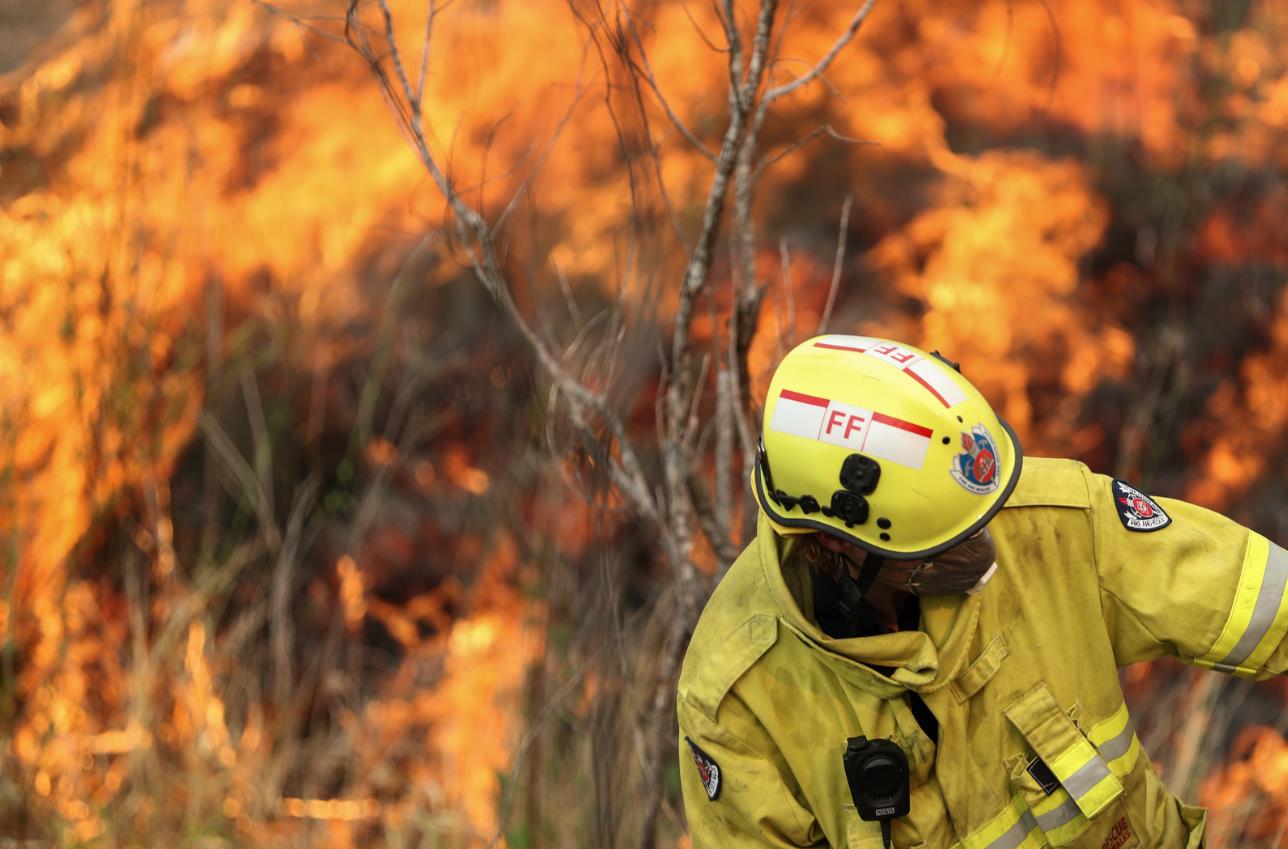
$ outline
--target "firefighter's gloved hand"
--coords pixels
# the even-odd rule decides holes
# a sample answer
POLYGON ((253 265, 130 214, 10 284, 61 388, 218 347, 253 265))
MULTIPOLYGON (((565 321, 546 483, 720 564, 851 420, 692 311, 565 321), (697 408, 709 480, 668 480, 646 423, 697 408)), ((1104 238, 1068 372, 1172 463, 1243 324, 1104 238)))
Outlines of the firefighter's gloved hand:
POLYGON ((880 577, 885 583, 918 596, 938 596, 976 593, 982 589, 996 569, 996 547, 988 530, 984 528, 960 543, 928 560, 919 562, 887 560, 880 577))

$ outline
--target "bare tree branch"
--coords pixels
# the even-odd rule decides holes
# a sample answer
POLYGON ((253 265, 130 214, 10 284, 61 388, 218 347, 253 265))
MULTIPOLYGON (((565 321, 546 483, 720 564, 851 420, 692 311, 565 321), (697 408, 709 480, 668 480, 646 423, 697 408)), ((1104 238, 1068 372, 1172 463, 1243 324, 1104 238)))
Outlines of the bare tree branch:
POLYGON ((691 467, 688 448, 693 433, 686 416, 693 389, 690 356, 690 329, 695 301, 708 282, 714 246, 722 221, 728 188, 757 92, 761 85, 778 0, 762 0, 745 81, 741 80, 742 55, 732 0, 726 0, 726 27, 731 47, 730 117, 707 198, 700 232, 683 277, 675 318, 670 360, 672 370, 666 392, 666 419, 661 430, 664 476, 670 501, 671 528, 677 548, 677 612, 666 645, 653 699, 653 716, 648 741, 650 774, 646 777, 645 818, 640 845, 645 849, 654 845, 657 816, 661 807, 663 786, 662 753, 669 737, 672 692, 690 627, 696 618, 697 601, 694 591, 694 570, 690 557, 694 512, 688 482, 691 467))
POLYGON ((733 562, 740 552, 740 548, 730 541, 727 527, 721 525, 715 508, 708 497, 703 483, 695 468, 689 478, 690 496, 695 504, 695 512, 704 535, 710 544, 723 569, 733 562))
POLYGON ((729 57, 729 96, 732 113, 740 109, 740 87, 742 84, 743 64, 741 39, 734 0, 723 0, 723 10, 717 5, 717 12, 725 28, 729 57))
POLYGON ((602 421, 617 445, 617 455, 609 465, 610 476, 639 515, 665 531, 662 513, 650 494, 646 476, 627 435, 624 424, 603 397, 589 390, 566 371, 558 359, 522 316, 509 290, 497 256, 492 230, 480 214, 465 202, 430 150, 423 126, 421 106, 405 70, 393 31, 393 16, 386 0, 377 0, 382 16, 388 56, 394 68, 397 84, 389 75, 361 25, 356 20, 360 0, 351 0, 346 18, 346 36, 351 47, 363 57, 389 97, 396 103, 400 121, 423 165, 429 172, 454 213, 459 238, 478 279, 534 351, 542 367, 571 401, 570 412, 577 427, 587 428, 587 413, 593 414, 602 421))
MULTIPOLYGON (((676 317, 671 356, 672 363, 682 363, 689 344, 689 332, 694 301, 707 282, 714 244, 722 218, 727 190, 750 111, 747 105, 759 89, 763 75, 765 55, 777 0, 765 0, 762 5, 747 81, 737 93, 731 92, 732 113, 722 144, 704 211, 700 234, 684 275, 676 317)), ((736 39, 736 28, 730 28, 731 38, 736 39)), ((741 51, 734 49, 734 57, 741 51)), ((681 384, 673 384, 678 390, 681 384)))
MULTIPOLYGON (((708 281, 714 245, 722 219, 728 187, 754 96, 760 87, 777 0, 763 0, 747 77, 740 93, 730 95, 731 113, 705 206, 701 230, 684 275, 675 316, 670 360, 672 371, 667 387, 666 419, 662 428, 664 472, 668 492, 672 494, 671 517, 679 548, 681 568, 677 577, 680 587, 681 622, 686 626, 695 614, 696 600, 692 594, 692 565, 687 561, 691 538, 691 509, 686 486, 688 459, 686 448, 691 437, 687 413, 691 403, 692 379, 689 359, 690 329, 694 304, 708 281)), ((731 43, 736 41, 735 27, 729 27, 731 43)), ((735 48, 731 55, 736 59, 741 53, 735 48)), ((731 3, 726 10, 733 21, 731 3)))
MULTIPOLYGON (((717 369, 715 422, 716 434, 714 454, 715 480, 712 511, 716 522, 716 529, 720 536, 718 540, 711 540, 712 547, 716 548, 723 542, 729 542, 731 533, 734 478, 733 464, 734 444, 734 414, 735 398, 732 371, 723 359, 717 369)), ((699 517, 703 513, 699 506, 699 517)))
POLYGON ((828 52, 812 69, 788 83, 768 90, 762 99, 760 108, 764 110, 776 100, 814 81, 824 74, 844 48, 850 43, 875 4, 875 0, 866 0, 853 17, 847 29, 841 34, 828 52))

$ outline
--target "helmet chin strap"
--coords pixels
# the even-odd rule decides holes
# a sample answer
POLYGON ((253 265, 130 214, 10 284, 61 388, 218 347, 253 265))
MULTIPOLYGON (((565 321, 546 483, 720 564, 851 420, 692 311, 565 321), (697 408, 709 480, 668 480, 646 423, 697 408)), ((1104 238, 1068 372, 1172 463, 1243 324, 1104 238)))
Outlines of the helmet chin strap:
POLYGON ((874 583, 877 576, 885 562, 885 558, 880 555, 868 553, 865 558, 857 581, 857 588, 861 597, 866 596, 874 583))

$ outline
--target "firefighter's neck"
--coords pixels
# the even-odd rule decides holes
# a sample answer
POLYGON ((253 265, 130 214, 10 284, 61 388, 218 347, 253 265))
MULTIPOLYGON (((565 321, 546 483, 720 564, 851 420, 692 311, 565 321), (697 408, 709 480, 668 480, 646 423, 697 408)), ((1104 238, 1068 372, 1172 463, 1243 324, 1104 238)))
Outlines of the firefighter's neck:
MULTIPOLYGON (((912 596, 905 590, 889 586, 877 580, 864 596, 865 603, 876 612, 881 624, 893 630, 900 630, 900 613, 912 596)), ((858 576, 851 574, 857 580, 858 576)))
MULTIPOLYGON (((893 630, 899 630, 899 614, 911 597, 906 588, 904 564, 897 561, 887 561, 864 597, 865 603, 875 611, 881 623, 893 630)), ((858 580, 867 555, 863 549, 826 534, 819 534, 819 541, 825 548, 844 555, 849 563, 850 578, 858 580)))

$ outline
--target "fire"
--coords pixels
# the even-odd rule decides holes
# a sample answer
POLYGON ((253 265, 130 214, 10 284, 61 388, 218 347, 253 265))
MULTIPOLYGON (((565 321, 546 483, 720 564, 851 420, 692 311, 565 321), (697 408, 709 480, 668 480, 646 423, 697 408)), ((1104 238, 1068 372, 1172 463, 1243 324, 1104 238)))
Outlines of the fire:
POLYGON ((1230 763, 1215 771, 1205 779, 1201 793, 1203 803, 1213 809, 1230 813, 1218 820, 1212 838, 1214 842, 1258 840, 1258 845, 1282 847, 1288 844, 1288 745, 1281 732, 1265 726, 1252 726, 1243 731, 1232 747, 1230 763))
MULTIPOLYGON (((370 76, 350 51, 250 2, 83 2, 54 41, 0 81, 0 483, 0 538, 5 541, 0 600, 0 738, 8 747, 0 789, 23 799, 21 813, 0 812, 0 832, 54 822, 80 841, 211 828, 239 845, 277 845, 307 832, 327 846, 367 845, 435 823, 434 837, 483 845, 503 828, 502 783, 523 754, 525 675, 545 658, 547 630, 576 615, 547 610, 532 570, 601 558, 605 530, 646 547, 621 516, 619 495, 534 495, 526 475, 528 402, 453 409, 461 387, 521 397, 506 329, 460 320, 460 257, 439 199, 370 76), (416 366, 415 381, 386 393, 387 371, 416 366), (417 415, 431 423, 411 437, 383 425, 417 415), (316 501, 301 496, 300 462, 316 473, 316 501), (204 542, 191 524, 225 500, 204 542), (264 531, 239 549, 238 522, 264 531), (281 675, 243 668, 251 654, 281 675), (193 472, 209 443, 210 471, 193 472)), ((785 348, 815 331, 830 296, 838 218, 853 196, 830 329, 904 337, 961 361, 1034 452, 1065 453, 1148 472, 1153 442, 1162 441, 1177 493, 1217 508, 1250 508, 1283 464, 1274 449, 1288 428, 1288 294, 1246 283, 1250 265, 1283 271, 1288 157, 1288 20, 1274 4, 1253 4, 1238 21, 1175 0, 945 3, 884 3, 821 83, 784 97, 762 129, 768 164, 759 180, 752 281, 769 287, 749 361, 754 396, 785 348), (1208 341, 1198 290, 1226 272, 1221 311, 1240 315, 1240 339, 1208 341), (1140 421, 1104 412, 1139 386, 1140 421), (1159 329, 1156 313, 1190 325, 1159 329)), ((429 143, 469 200, 506 229, 507 262, 517 298, 553 337, 613 303, 640 327, 668 323, 677 278, 712 169, 622 60, 646 50, 659 92, 701 145, 718 146, 728 73, 715 4, 620 6, 601 19, 561 2, 440 2, 424 84, 429 143)), ((1219 812, 1248 797, 1283 812, 1284 738, 1253 727, 1207 775, 1202 792, 1228 837, 1275 835, 1271 814, 1241 824, 1219 812)), ((788 82, 828 50, 854 9, 839 3, 794 4, 769 84, 788 82)), ((647 443, 654 425, 652 348, 626 369, 591 357, 585 378, 599 389, 645 388, 627 418, 647 443)), ((738 265, 722 248, 693 332, 702 344, 723 342, 738 265)), ((395 39, 418 64, 426 4, 396 0, 395 39)), ((585 674, 577 718, 622 691, 621 672, 585 674)), ((338 37, 345 3, 306 24, 338 37)), ((581 491, 580 469, 567 459, 549 477, 581 491)), ((713 574, 717 557, 700 542, 698 566, 713 574)))
POLYGON ((336 568, 340 582, 340 597, 344 607, 345 621, 349 631, 356 631, 366 615, 368 608, 361 572, 351 556, 345 555, 339 561, 336 568))
MULTIPOLYGON (((968 372, 987 397, 1005 399, 1001 412, 1022 433, 1033 434, 1037 417, 1032 407, 1036 380, 1054 383, 1046 390, 1066 400, 1064 415, 1047 421, 1053 428, 1077 416, 1077 400, 1102 379, 1124 375, 1133 353, 1132 337, 1122 328, 1108 325, 1078 297, 1078 259, 1097 244, 1105 225, 1104 205, 1095 197, 1084 170, 1075 162, 1053 162, 1019 152, 951 161, 956 176, 934 208, 914 218, 904 231, 881 242, 872 252, 901 290, 927 305, 921 320, 922 336, 950 355, 989 364, 986 370, 968 372), (1046 374, 1035 374, 1035 366, 1049 368, 1046 374)), ((1054 446, 1067 433, 1034 434, 1040 445, 1047 438, 1054 446)))

